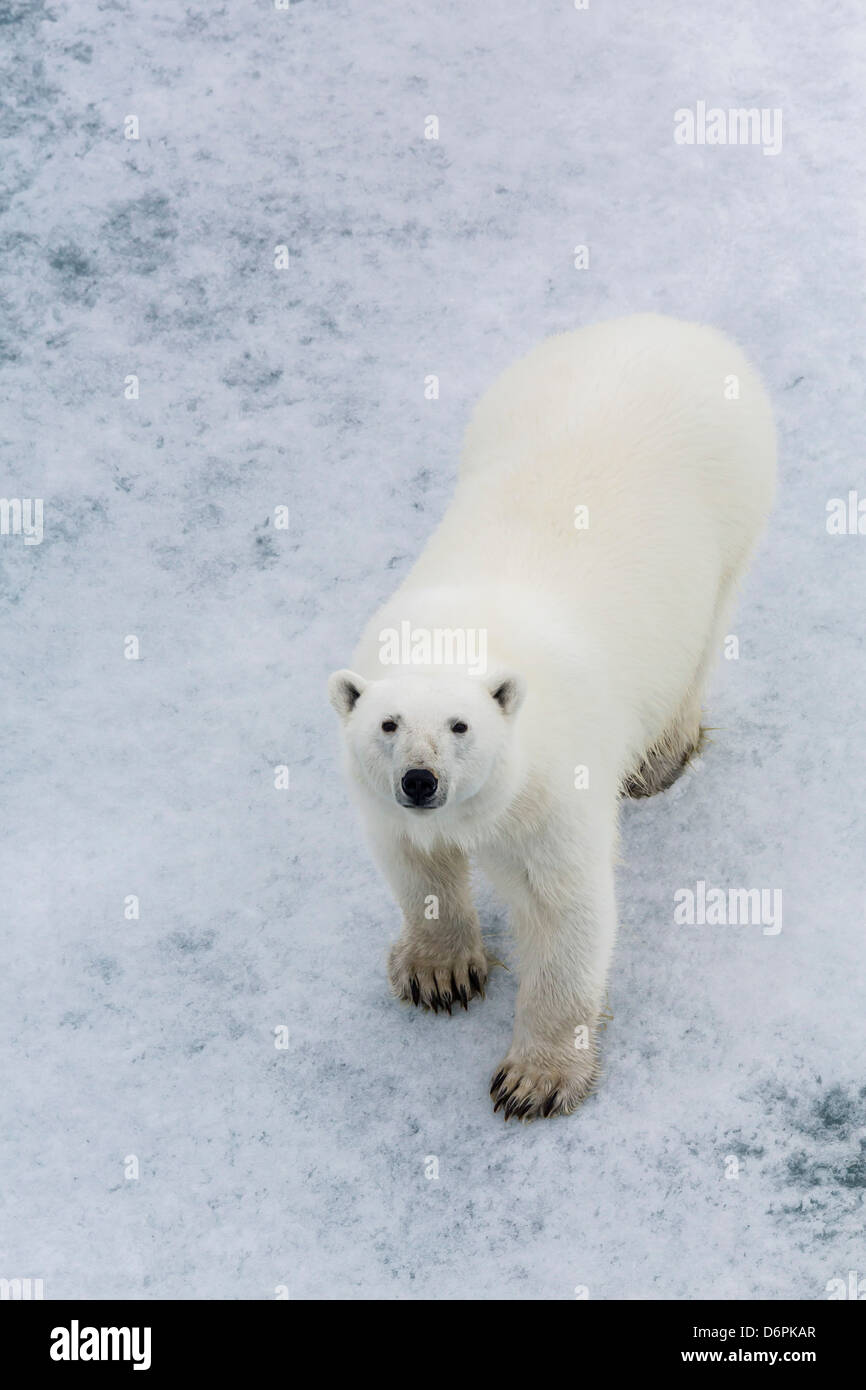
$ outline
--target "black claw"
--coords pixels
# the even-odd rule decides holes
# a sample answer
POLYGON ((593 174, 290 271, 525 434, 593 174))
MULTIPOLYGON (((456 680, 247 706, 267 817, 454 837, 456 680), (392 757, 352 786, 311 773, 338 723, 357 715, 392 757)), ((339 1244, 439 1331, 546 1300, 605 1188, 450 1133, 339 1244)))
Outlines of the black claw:
POLYGON ((433 994, 430 999, 430 1006, 434 1012, 438 1015, 439 1007, 439 999, 438 994, 433 994))
POLYGON ((504 1105, 507 1099, 507 1092, 502 1092, 499 1096, 494 1107, 494 1114, 498 1112, 500 1108, 504 1105))
POLYGON ((470 985, 474 993, 484 997, 484 991, 478 975, 474 968, 470 968, 468 972, 470 985))
POLYGON ((420 987, 416 977, 413 976, 410 981, 410 988, 413 1004, 417 1006, 420 1000, 420 987))
POLYGON ((505 1070, 500 1070, 494 1077, 491 1083, 490 1090, 490 1094, 493 1095, 505 1080, 505 1070))
POLYGON ((558 1098, 558 1094, 555 1089, 545 1101, 541 1112, 543 1117, 549 1117, 551 1114, 554 1108, 558 1098))
POLYGON ((458 992, 461 1004, 464 1011, 468 1009, 468 998, 465 986, 461 985, 459 988, 458 992))

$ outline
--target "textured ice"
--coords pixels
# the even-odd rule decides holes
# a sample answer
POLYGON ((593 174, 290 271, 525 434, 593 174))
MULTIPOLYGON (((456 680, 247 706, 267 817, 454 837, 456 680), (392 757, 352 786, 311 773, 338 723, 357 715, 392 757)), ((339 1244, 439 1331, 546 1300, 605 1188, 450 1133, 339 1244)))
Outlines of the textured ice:
MULTIPOLYGON (((592 1298, 824 1297, 828 1280, 866 1269, 864 934, 864 537, 827 535, 826 501, 866 487, 862 430, 866 32, 857 0, 772 6, 601 3, 291 3, 5 3, 2 19, 2 496, 45 499, 43 544, 1 536, 3 891, 0 1276, 44 1278, 47 1297, 271 1298, 282 1284, 293 1298, 569 1299, 584 1285, 592 1298), (398 918, 346 801, 324 678, 348 660, 361 623, 404 573, 447 502, 468 408, 493 375, 543 335, 646 308, 711 322, 734 334, 762 369, 779 413, 781 482, 779 502, 735 620, 740 659, 720 663, 709 713, 715 742, 670 795, 624 808, 618 940, 600 1091, 576 1116, 523 1129, 492 1115, 486 1085, 509 1040, 516 978, 496 971, 487 1002, 454 1019, 419 1016, 388 999, 383 961, 398 918), (674 926, 673 893, 697 883, 783 890, 784 928, 674 926), (674 111, 698 103, 783 110, 783 149, 675 145, 674 111), (590 247, 589 268, 574 269, 574 246, 590 247), (440 376, 439 400, 424 399, 427 375, 440 376), (428 115, 439 116, 439 141, 423 138, 428 115)), ((482 912, 498 953, 512 958, 503 910, 482 887, 482 912)))

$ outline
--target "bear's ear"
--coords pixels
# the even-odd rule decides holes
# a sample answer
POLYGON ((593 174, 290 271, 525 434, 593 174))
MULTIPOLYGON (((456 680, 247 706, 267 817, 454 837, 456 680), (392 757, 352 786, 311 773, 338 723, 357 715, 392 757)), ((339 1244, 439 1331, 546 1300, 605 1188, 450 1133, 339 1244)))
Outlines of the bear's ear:
POLYGON ((344 719, 351 713, 361 695, 366 687, 367 683, 362 677, 348 669, 344 669, 331 674, 328 683, 328 693, 330 701, 337 713, 344 719))
POLYGON ((513 715, 518 711, 524 700, 526 689, 524 679, 515 673, 505 672, 500 672, 487 682, 491 695, 506 715, 513 715))

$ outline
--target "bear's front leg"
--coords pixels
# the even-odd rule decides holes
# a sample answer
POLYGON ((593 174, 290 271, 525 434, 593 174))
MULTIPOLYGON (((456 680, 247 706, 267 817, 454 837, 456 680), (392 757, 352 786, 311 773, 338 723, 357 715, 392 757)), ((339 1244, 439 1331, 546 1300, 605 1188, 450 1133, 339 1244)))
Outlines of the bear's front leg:
POLYGON ((468 858, 461 851, 447 846, 428 854, 404 839, 377 845, 379 860, 404 915, 403 932, 389 952, 388 973, 391 989, 398 998, 438 1013, 440 1008, 450 1014, 455 1003, 466 1009, 471 998, 484 995, 491 960, 486 952, 470 891, 468 858))
POLYGON ((527 843, 521 862, 512 856, 491 868, 510 904, 518 949, 520 976, 512 1045, 493 1077, 490 1090, 496 1111, 525 1120, 570 1113, 589 1095, 599 1075, 597 1025, 603 1006, 606 978, 615 935, 615 910, 612 836, 602 833, 583 834, 577 839, 547 831, 527 843))

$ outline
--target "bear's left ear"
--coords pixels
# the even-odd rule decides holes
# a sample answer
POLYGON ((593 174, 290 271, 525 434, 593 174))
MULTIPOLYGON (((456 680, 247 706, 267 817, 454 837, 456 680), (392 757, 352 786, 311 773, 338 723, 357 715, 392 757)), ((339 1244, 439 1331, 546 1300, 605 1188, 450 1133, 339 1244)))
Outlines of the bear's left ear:
POLYGON ((525 683, 522 677, 514 673, 500 672, 487 682, 491 695, 506 715, 516 714, 523 702, 526 691, 525 683))
POLYGON ((330 701, 337 713, 344 719, 351 713, 366 687, 367 683, 361 676, 347 669, 343 669, 332 674, 328 681, 328 693, 330 701))

